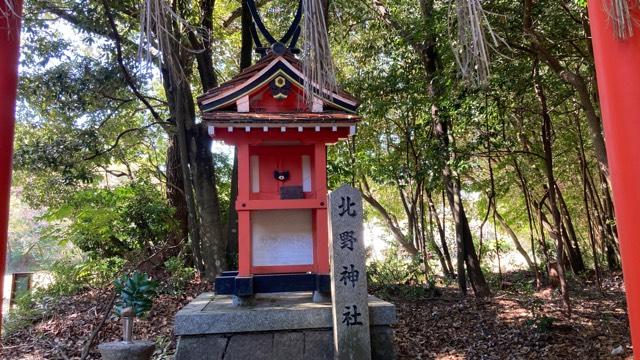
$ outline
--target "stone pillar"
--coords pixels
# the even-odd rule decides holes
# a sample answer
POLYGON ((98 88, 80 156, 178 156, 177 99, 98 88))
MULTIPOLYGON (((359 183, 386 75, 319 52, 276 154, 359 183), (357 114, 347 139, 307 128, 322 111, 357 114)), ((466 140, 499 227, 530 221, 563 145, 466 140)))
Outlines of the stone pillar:
POLYGON ((358 190, 348 185, 344 185, 329 195, 330 217, 330 246, 333 329, 335 349, 335 359, 371 359, 371 353, 367 286, 365 264, 365 251, 363 241, 363 216, 362 197, 358 190))

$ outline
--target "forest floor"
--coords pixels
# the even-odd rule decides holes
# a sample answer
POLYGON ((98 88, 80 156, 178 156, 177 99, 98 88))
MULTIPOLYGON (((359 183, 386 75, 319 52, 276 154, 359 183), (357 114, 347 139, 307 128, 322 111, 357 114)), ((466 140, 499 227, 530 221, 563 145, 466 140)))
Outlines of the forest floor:
MULTIPOLYGON (((515 276, 503 282, 503 290, 495 291, 493 299, 478 302, 472 295, 461 299, 454 288, 440 288, 438 296, 416 298, 399 287, 392 291, 377 291, 380 295, 397 305, 399 323, 394 326, 399 359, 587 359, 632 358, 623 289, 620 276, 612 276, 604 280, 602 294, 589 282, 574 281, 572 289, 573 313, 571 317, 565 316, 557 293, 549 289, 533 291, 515 276), (615 348, 620 355, 610 355, 615 348)), ((110 303, 111 293, 107 290, 92 289, 61 300, 49 308, 46 317, 4 339, 0 352, 0 359, 78 359, 97 325, 101 323, 105 309, 110 303)), ((135 331, 138 338, 156 339, 157 344, 156 359, 170 359, 176 345, 172 335, 173 317, 176 311, 201 292, 208 290, 208 283, 194 282, 180 295, 162 295, 157 298, 147 320, 137 320, 135 331)), ((118 339, 120 335, 120 326, 116 319, 111 318, 106 320, 92 343, 87 359, 99 358, 95 344, 118 339)))
POLYGON ((494 292, 494 297, 487 301, 479 301, 471 296, 462 299, 455 288, 440 289, 442 293, 437 297, 409 300, 390 295, 386 297, 397 306, 399 323, 395 326, 395 335, 401 359, 609 359, 632 358, 624 292, 621 276, 617 275, 604 279, 601 293, 590 281, 572 281, 571 291, 573 311, 571 318, 566 315, 558 292, 548 288, 534 292, 517 273, 506 276, 502 290, 494 292))

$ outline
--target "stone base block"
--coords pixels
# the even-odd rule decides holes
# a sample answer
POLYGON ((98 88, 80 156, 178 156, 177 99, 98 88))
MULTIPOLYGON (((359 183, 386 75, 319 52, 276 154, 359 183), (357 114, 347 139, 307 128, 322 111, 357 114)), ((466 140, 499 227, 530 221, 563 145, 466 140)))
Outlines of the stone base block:
POLYGON ((103 360, 150 360, 155 350, 155 343, 151 341, 136 340, 138 341, 127 342, 123 341, 117 341, 99 344, 98 347, 103 360))
MULTIPOLYGON (((330 302, 313 303, 311 293, 257 294, 253 305, 242 307, 234 306, 230 296, 216 296, 212 293, 204 293, 177 313, 175 325, 175 334, 178 338, 175 360, 215 360, 261 360, 333 359, 334 353, 331 307, 330 302)), ((369 300, 369 311, 371 326, 371 337, 372 359, 396 359, 396 354, 391 325, 396 322, 395 306, 370 295, 369 300)))

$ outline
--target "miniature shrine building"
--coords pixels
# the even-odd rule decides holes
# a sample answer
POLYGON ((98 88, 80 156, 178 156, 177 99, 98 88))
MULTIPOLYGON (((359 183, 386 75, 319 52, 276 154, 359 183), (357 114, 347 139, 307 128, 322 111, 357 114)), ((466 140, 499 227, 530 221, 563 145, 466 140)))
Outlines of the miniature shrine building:
POLYGON ((290 291, 316 291, 322 293, 330 293, 326 165, 327 146, 355 134, 358 117, 356 113, 359 101, 343 91, 332 92, 315 87, 314 92, 324 96, 315 96, 310 109, 304 97, 305 80, 300 62, 288 50, 280 51, 274 48, 256 64, 247 68, 234 78, 198 98, 199 106, 212 138, 236 146, 238 162, 238 186, 235 207, 238 214, 238 271, 226 272, 217 278, 215 284, 215 293, 248 296, 258 293, 290 291))

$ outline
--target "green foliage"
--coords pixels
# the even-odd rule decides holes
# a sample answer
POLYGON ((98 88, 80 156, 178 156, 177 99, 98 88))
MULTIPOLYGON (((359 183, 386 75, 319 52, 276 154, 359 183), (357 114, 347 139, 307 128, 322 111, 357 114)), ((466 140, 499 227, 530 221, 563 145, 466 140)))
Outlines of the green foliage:
POLYGON ((175 225, 172 208, 170 208, 156 187, 146 182, 124 184, 114 189, 103 188, 80 191, 73 195, 69 202, 59 207, 50 209, 44 218, 53 223, 54 231, 50 234, 63 242, 70 241, 93 258, 118 256, 123 257, 130 251, 145 248, 149 249, 165 240, 167 235, 175 225))
POLYGON ((147 274, 141 273, 136 271, 129 275, 123 275, 114 282, 115 288, 118 295, 118 300, 116 303, 116 312, 119 316, 124 308, 132 308, 136 316, 140 317, 144 315, 151 309, 158 285, 156 281, 151 279, 147 274))
POLYGON ((532 324, 538 331, 543 333, 547 333, 551 332, 554 323, 556 319, 552 317, 546 316, 542 316, 533 320, 533 324, 532 324))
MULTIPOLYGON (((382 21, 376 7, 359 1, 334 0, 329 10, 330 34, 340 85, 363 101, 358 113, 363 117, 356 136, 329 148, 328 186, 350 183, 358 188, 366 178, 372 194, 396 226, 410 243, 414 234, 425 230, 419 196, 421 191, 432 192, 439 210, 445 164, 451 178, 459 180, 466 213, 472 228, 487 210, 487 193, 494 192, 498 211, 524 244, 530 232, 539 239, 541 229, 530 229, 527 205, 544 200, 546 178, 540 138, 540 107, 531 82, 532 64, 538 64, 553 123, 553 162, 556 178, 583 246, 589 224, 584 217, 580 172, 576 170, 578 126, 582 126, 588 168, 599 203, 591 207, 593 223, 614 224, 612 219, 594 213, 609 206, 600 191, 607 182, 600 179, 581 99, 596 99, 590 40, 583 29, 586 1, 534 1, 530 15, 543 47, 562 69, 555 69, 531 47, 531 38, 523 30, 523 3, 501 0, 485 2, 486 20, 501 41, 491 47, 491 75, 485 87, 470 89, 462 85, 451 49, 454 41, 450 1, 423 2, 433 9, 419 9, 415 1, 401 0, 384 2, 392 21, 382 21), (563 78, 569 71, 585 80, 588 94, 581 96, 563 78), (434 133, 436 115, 448 125, 449 137, 443 142, 434 133), (426 64, 424 51, 437 55, 436 63, 426 64), (429 95, 434 86, 438 88, 437 96, 429 95), (409 206, 406 199, 419 199, 409 206), (523 194, 526 186, 529 203, 523 194)), ((15 184, 27 190, 22 197, 31 207, 46 210, 45 220, 53 223, 38 234, 44 244, 74 244, 94 259, 125 256, 158 248, 174 228, 174 214, 165 201, 167 140, 176 132, 172 121, 156 123, 131 91, 116 60, 116 47, 100 2, 34 0, 26 2, 15 158, 15 184)), ((136 60, 139 21, 136 1, 126 0, 111 3, 121 38, 122 59, 137 87, 164 120, 172 117, 158 74, 161 70, 146 71, 136 60)), ((237 73, 240 38, 239 18, 226 23, 240 3, 234 0, 218 0, 212 13, 213 65, 221 83, 237 73)), ((372 284, 382 286, 413 286, 424 282, 418 260, 402 260, 396 252, 386 261, 372 264, 372 284)), ((266 1, 261 10, 265 22, 277 38, 287 27, 298 2, 286 0, 266 1)), ((230 200, 230 161, 217 153, 214 158, 221 214, 224 219, 230 200)), ((488 240, 480 251, 484 263, 495 262, 495 251, 512 252, 506 241, 488 240)), ((176 2, 176 11, 190 24, 201 24, 198 3, 176 2)), ((167 265, 177 289, 190 272, 173 259, 167 265)), ((195 70, 188 84, 196 96, 203 91, 195 70)), ((69 278, 83 278, 81 271, 68 267, 69 278)), ((24 241, 17 251, 26 252, 30 245, 24 241)), ((58 293, 75 292, 73 283, 58 293)), ((547 199, 541 207, 549 219, 547 199)), ((446 229, 451 241, 454 228, 446 229)), ((365 213, 378 216, 379 209, 365 213)), ((27 231, 21 232, 26 237, 34 235, 27 231)))
POLYGON ((172 294, 181 294, 188 283, 193 280, 196 272, 194 268, 186 266, 183 258, 179 257, 170 257, 164 264, 165 268, 170 275, 169 277, 163 285, 165 291, 172 294))
POLYGON ((40 219, 43 211, 33 210, 23 201, 22 197, 25 192, 14 187, 11 194, 11 208, 9 222, 9 242, 8 249, 10 249, 7 267, 8 272, 27 272, 38 271, 42 269, 48 269, 54 261, 73 256, 73 249, 67 246, 62 246, 55 240, 47 236, 43 236, 46 228, 46 223, 40 219))
POLYGON ((435 283, 432 278, 426 281, 421 258, 407 258, 400 255, 397 247, 391 247, 383 260, 375 261, 368 264, 367 269, 367 279, 369 287, 377 294, 384 297, 394 297, 399 296, 405 298, 422 298, 420 297, 439 295, 438 291, 435 287, 435 283))
POLYGON ((541 299, 536 297, 532 297, 528 299, 527 305, 533 318, 527 320, 526 324, 534 329, 539 332, 543 333, 547 333, 551 332, 553 326, 556 319, 553 317, 548 316, 543 313, 543 309, 545 305, 544 301, 541 299))
POLYGON ((474 239, 474 244, 481 258, 490 259, 497 264, 498 251, 502 256, 507 253, 513 250, 512 245, 508 242, 501 238, 496 241, 491 233, 487 235, 486 228, 485 229, 484 240, 481 248, 480 246, 479 240, 474 239))
POLYGON ((107 258, 105 259, 89 259, 84 261, 60 260, 54 262, 50 267, 51 283, 45 287, 33 289, 32 291, 21 296, 17 297, 15 307, 11 309, 3 325, 4 336, 8 336, 42 319, 50 313, 51 304, 56 303, 60 298, 74 295, 89 287, 103 287, 112 282, 124 265, 124 260, 120 258, 107 258))
POLYGON ((25 328, 31 325, 42 318, 44 313, 43 309, 37 303, 34 299, 31 294, 25 294, 25 295, 17 298, 16 300, 15 307, 10 309, 9 313, 4 317, 2 327, 2 333, 3 337, 8 337, 16 332, 25 328))
POLYGON ((56 297, 76 294, 83 289, 89 287, 102 287, 110 283, 122 269, 125 263, 124 259, 116 257, 101 259, 89 259, 80 262, 76 262, 69 260, 64 260, 56 261, 51 267, 52 282, 47 288, 42 290, 43 295, 56 297))

